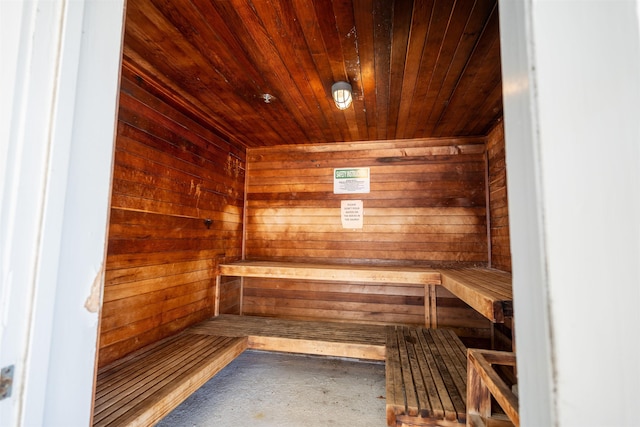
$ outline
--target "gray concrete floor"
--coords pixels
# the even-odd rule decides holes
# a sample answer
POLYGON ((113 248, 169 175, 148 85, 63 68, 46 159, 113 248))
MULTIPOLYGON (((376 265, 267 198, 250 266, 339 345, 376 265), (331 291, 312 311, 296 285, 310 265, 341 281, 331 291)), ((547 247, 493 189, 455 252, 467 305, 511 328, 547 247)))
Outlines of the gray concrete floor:
POLYGON ((268 427, 364 426, 371 427, 386 425, 385 410, 385 364, 354 361, 345 359, 305 356, 253 351, 246 351, 158 423, 159 427, 247 426, 268 427))

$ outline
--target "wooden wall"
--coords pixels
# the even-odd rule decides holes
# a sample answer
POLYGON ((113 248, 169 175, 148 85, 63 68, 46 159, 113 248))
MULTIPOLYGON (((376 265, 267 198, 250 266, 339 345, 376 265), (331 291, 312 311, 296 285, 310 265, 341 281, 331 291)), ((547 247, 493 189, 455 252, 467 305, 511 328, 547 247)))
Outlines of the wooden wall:
MULTIPOLYGON (((486 265, 488 260, 486 214, 484 138, 458 138, 318 145, 291 146, 248 149, 247 166, 245 251, 246 259, 385 264, 413 264, 433 266, 462 265, 486 265), (369 194, 333 195, 333 169, 343 167, 371 167, 371 190, 369 194), (342 229, 340 217, 340 200, 362 200, 364 205, 364 227, 360 229, 342 229)), ((422 290, 391 285, 372 285, 245 279, 243 311, 248 314, 365 322, 424 324, 424 295, 422 290)), ((443 305, 442 319, 446 324, 447 307, 443 305)))
POLYGON ((488 135, 487 140, 488 175, 488 186, 490 221, 490 238, 491 258, 490 263, 492 267, 505 271, 511 272, 511 259, 509 229, 509 219, 507 187, 504 130, 503 122, 499 122, 488 135))
MULTIPOLYGON (((157 90, 150 81, 125 61, 122 75, 117 134, 105 285, 101 321, 99 360, 101 366, 145 345, 210 316, 213 308, 216 263, 222 260, 231 261, 241 258, 245 153, 220 138, 197 116, 173 103, 170 96, 157 90), (209 227, 204 223, 207 218, 213 220, 209 227)), ((230 292, 222 295, 223 309, 231 311, 238 307, 237 284, 231 281, 222 288, 230 292)))

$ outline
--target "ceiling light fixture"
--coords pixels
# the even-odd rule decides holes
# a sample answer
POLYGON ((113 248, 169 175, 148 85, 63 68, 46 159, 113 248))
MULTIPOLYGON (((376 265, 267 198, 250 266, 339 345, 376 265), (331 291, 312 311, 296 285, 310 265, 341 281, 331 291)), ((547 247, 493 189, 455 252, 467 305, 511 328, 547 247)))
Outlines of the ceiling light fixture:
POLYGON ((333 99, 338 109, 343 110, 348 109, 352 102, 352 86, 348 82, 340 81, 333 84, 331 90, 333 99))

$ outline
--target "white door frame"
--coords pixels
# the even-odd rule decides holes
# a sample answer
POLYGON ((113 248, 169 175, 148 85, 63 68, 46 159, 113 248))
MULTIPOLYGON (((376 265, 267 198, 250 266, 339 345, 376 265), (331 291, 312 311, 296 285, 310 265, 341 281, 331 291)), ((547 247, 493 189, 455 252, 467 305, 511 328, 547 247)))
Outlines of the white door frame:
POLYGON ((12 395, 0 402, 0 426, 87 425, 91 415, 93 382, 108 218, 125 0, 54 0, 4 1, 0 3, 0 39, 2 44, 0 169, 2 210, 0 218, 0 367, 13 365, 15 369, 12 395))
MULTIPOLYGON (((640 313, 640 229, 640 156, 638 148, 640 137, 640 66, 637 2, 631 0, 582 2, 531 0, 500 0, 506 143, 513 265, 522 426, 634 424, 637 420, 635 406, 640 395, 640 313), (607 312, 616 320, 612 325, 601 319, 607 312), (606 370, 592 370, 606 362, 606 370)), ((0 139, 0 346, 0 366, 16 365, 13 397, 0 401, 0 425, 87 425, 90 419, 108 213, 124 9, 123 0, 32 0, 30 2, 0 1, 0 40, 2 52, 0 139)))
POLYGON ((499 0, 500 14, 506 152, 514 291, 514 304, 521 422, 523 426, 635 426, 638 422, 636 407, 640 397, 640 227, 640 40, 638 2, 631 0, 552 1, 548 0, 499 0))

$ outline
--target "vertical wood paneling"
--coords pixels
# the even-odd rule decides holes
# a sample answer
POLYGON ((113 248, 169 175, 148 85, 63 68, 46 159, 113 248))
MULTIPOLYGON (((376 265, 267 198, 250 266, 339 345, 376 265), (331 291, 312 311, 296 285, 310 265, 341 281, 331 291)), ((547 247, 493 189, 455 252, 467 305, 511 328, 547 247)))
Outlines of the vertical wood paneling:
MULTIPOLYGON (((213 308, 215 273, 218 261, 240 259, 242 240, 242 214, 244 195, 244 156, 242 151, 223 140, 187 111, 180 111, 171 100, 146 83, 145 76, 137 74, 125 63, 122 75, 105 283, 101 323, 99 362, 101 366, 128 353, 210 316, 213 308), (211 226, 205 225, 205 219, 212 219, 211 226)), ((224 293, 221 297, 228 311, 239 304, 224 293)), ((232 292, 237 296, 237 286, 224 286, 232 292)))
POLYGON ((505 271, 511 272, 511 259, 509 229, 508 192, 507 192, 505 152, 504 129, 502 121, 492 129, 487 138, 487 148, 489 172, 489 193, 491 236, 491 249, 492 253, 491 257, 492 267, 505 271))
MULTIPOLYGON (((247 155, 246 258, 286 261, 386 264, 412 264, 437 266, 460 265, 487 265, 487 253, 484 166, 484 138, 409 140, 388 142, 293 146, 249 149, 247 155), (367 194, 333 195, 333 169, 339 167, 369 167, 371 172, 371 192, 367 194), (364 202, 364 228, 343 230, 340 217, 340 201, 356 199, 364 202)), ((245 279, 244 313, 289 317, 334 319, 399 323, 422 323, 424 319, 424 291, 419 292, 420 304, 406 303, 415 296, 403 291, 388 301, 371 297, 371 287, 362 286, 357 291, 344 289, 344 283, 326 295, 317 292, 317 281, 307 284, 245 279), (292 294, 282 291, 285 286, 308 286, 292 294)))

